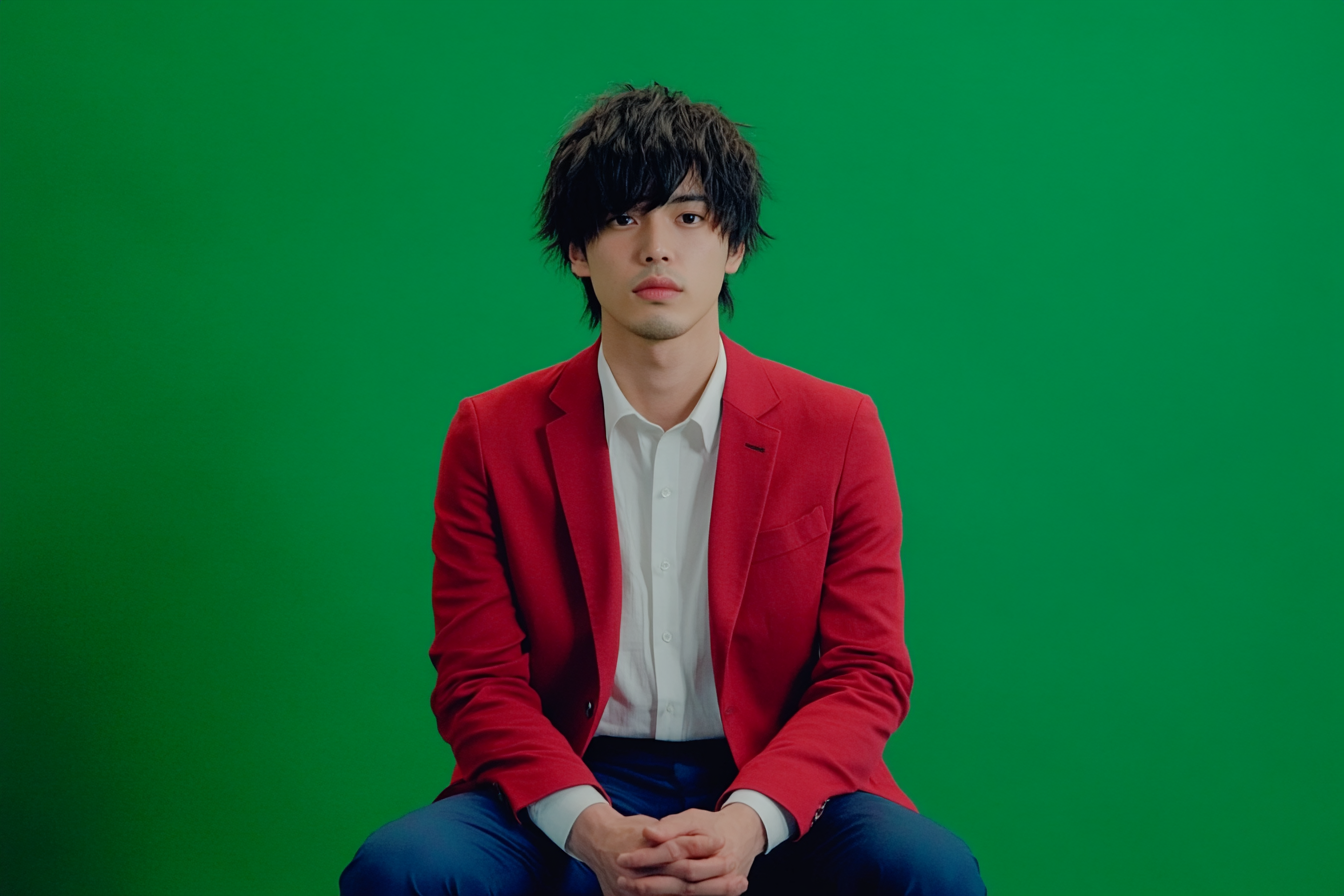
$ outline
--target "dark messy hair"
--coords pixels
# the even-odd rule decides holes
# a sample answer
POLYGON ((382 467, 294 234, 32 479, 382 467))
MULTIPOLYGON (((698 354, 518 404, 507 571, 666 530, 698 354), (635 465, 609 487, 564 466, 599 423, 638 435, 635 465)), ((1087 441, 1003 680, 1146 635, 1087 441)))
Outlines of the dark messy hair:
MULTIPOLYGON (((611 216, 637 208, 661 207, 685 177, 693 173, 700 181, 707 200, 709 222, 727 237, 731 252, 743 245, 750 256, 763 238, 770 238, 759 224, 760 203, 766 189, 754 149, 737 129, 747 126, 732 122, 713 104, 692 102, 683 94, 655 83, 642 89, 629 84, 599 96, 588 110, 580 115, 557 143, 538 206, 538 233, 549 255, 567 266, 569 246, 587 247, 611 216)), ((586 313, 590 328, 600 325, 601 308, 589 278, 582 278, 587 301, 586 313)), ((732 316, 733 302, 726 276, 719 295, 719 307, 732 316)))

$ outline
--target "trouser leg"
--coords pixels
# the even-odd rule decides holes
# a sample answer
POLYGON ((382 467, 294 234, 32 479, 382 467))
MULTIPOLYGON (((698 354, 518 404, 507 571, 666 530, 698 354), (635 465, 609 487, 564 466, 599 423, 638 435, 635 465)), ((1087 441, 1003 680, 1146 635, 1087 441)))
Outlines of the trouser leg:
POLYGON ((798 841, 785 843, 767 855, 758 857, 749 876, 751 896, 805 892, 824 896, 983 896, 985 889, 977 862, 964 842, 946 829, 905 807, 875 795, 862 792, 833 797, 813 827, 798 841))
POLYGON ((481 791, 444 798, 386 825, 369 837, 340 877, 341 896, 515 896, 540 892, 597 896, 599 889, 595 878, 585 866, 569 858, 531 824, 519 824, 497 800, 481 791))

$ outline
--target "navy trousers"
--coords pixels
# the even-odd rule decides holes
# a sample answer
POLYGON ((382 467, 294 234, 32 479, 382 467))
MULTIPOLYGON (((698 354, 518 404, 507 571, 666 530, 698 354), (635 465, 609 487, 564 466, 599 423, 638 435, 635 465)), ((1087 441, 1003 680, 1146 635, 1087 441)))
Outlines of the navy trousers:
MULTIPOLYGON (((363 845, 339 879, 341 896, 430 896, 601 896, 596 876, 584 865, 568 856, 525 818, 520 824, 494 795, 481 791, 450 796, 379 828, 363 845)), ((926 894, 944 896, 984 896, 978 864, 963 841, 945 829, 902 806, 875 795, 859 792, 831 798, 807 835, 756 858, 749 875, 749 896, 926 894)), ((584 758, 620 812, 659 818, 691 808, 712 809, 737 772, 725 740, 669 742, 601 737, 594 739, 584 758)))

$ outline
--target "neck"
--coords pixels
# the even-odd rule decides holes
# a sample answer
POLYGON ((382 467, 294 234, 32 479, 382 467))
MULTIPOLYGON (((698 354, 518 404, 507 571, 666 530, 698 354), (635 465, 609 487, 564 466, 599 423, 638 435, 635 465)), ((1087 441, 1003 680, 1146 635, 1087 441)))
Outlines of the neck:
POLYGON ((640 337, 619 326, 602 326, 602 351, 621 391, 634 408, 649 421, 666 430, 680 423, 690 415, 709 380, 718 358, 720 339, 717 314, 709 314, 681 336, 664 340, 651 340, 640 337))

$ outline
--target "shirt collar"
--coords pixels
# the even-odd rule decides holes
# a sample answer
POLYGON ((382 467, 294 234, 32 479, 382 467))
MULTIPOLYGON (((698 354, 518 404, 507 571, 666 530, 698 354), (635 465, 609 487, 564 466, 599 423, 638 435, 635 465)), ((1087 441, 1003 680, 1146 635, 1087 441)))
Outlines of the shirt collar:
MULTIPOLYGON (((727 359, 723 342, 721 337, 718 341, 718 357, 710 378, 687 420, 677 426, 693 424, 700 430, 706 450, 713 445, 721 419, 721 404, 726 378, 727 359)), ((650 426, 654 425, 639 414, 627 400, 616 381, 602 349, 599 344, 598 361, 598 372, 603 401, 606 435, 609 442, 613 431, 619 421, 625 417, 632 415, 650 426)))

